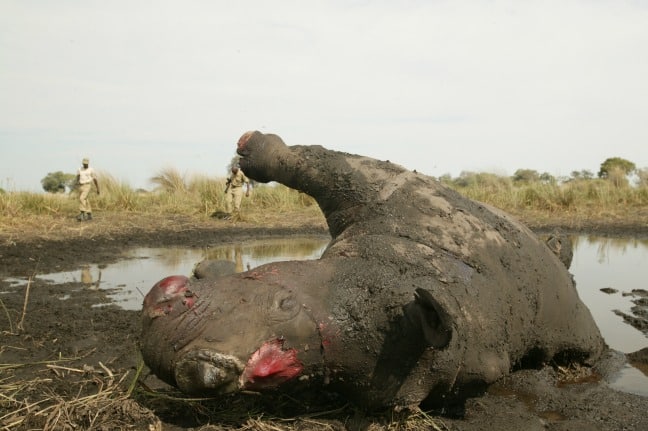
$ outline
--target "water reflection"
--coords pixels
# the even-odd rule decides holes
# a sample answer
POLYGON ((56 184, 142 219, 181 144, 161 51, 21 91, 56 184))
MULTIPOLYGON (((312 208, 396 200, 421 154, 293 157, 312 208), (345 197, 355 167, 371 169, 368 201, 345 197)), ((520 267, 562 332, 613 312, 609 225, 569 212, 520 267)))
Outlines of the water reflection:
POLYGON ((96 267, 94 268, 89 265, 84 265, 81 269, 80 279, 83 284, 87 287, 91 289, 98 289, 101 284, 101 275, 102 277, 101 267, 96 267), (93 271, 97 275, 93 277, 93 271))
POLYGON ((643 333, 629 325, 614 311, 617 310, 624 314, 633 315, 633 311, 635 295, 631 294, 631 290, 646 289, 648 276, 648 240, 621 238, 605 238, 593 236, 580 236, 573 238, 574 250, 574 258, 570 270, 574 275, 580 297, 590 309, 609 347, 628 353, 648 346, 648 339, 643 333), (601 289, 611 288, 610 293, 604 293, 601 289))
MULTIPOLYGON (((75 271, 39 275, 37 278, 55 283, 81 283, 87 288, 105 290, 109 299, 122 308, 130 310, 141 310, 143 297, 156 282, 168 275, 191 275, 194 266, 203 259, 219 259, 234 262, 236 271, 241 272, 267 263, 285 260, 303 260, 319 258, 329 242, 329 238, 315 237, 297 237, 289 239, 272 239, 244 242, 200 249, 174 247, 170 248, 140 248, 127 251, 123 260, 107 265, 86 265, 75 271)), ((14 286, 24 283, 26 280, 8 279, 7 282, 14 286)))
POLYGON ((575 251, 580 247, 585 248, 591 248, 596 250, 597 262, 601 264, 608 262, 611 257, 622 256, 629 254, 640 253, 647 253, 648 247, 648 239, 624 238, 619 238, 603 237, 590 235, 573 236, 572 239, 575 251))

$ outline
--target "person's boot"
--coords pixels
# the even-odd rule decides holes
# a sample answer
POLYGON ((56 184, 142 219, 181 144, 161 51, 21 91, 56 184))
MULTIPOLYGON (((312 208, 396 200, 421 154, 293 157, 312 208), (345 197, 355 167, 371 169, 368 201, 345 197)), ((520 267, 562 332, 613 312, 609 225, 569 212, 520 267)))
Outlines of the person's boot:
POLYGON ((76 217, 77 221, 83 221, 85 218, 85 214, 84 212, 80 212, 80 214, 76 217))
POLYGON ((86 212, 86 220, 92 220, 92 215, 89 211, 87 214, 86 212))

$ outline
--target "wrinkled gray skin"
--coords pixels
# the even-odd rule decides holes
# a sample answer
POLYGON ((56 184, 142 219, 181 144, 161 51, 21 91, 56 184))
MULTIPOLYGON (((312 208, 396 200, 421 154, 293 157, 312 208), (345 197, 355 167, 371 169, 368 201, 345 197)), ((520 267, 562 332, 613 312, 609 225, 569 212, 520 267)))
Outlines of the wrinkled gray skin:
POLYGON ((431 178, 387 162, 312 146, 286 146, 277 135, 248 132, 237 142, 241 167, 248 177, 261 182, 276 181, 315 197, 325 216, 333 239, 319 261, 271 263, 244 273, 190 281, 183 300, 151 292, 144 303, 142 346, 145 361, 158 376, 186 391, 222 393, 244 389, 289 388, 323 384, 368 408, 436 403, 468 396, 518 367, 535 367, 546 361, 591 363, 606 347, 590 313, 579 298, 569 273, 555 254, 524 226, 499 210, 465 198, 431 178), (293 380, 252 384, 246 380, 245 363, 262 344, 279 336, 284 340, 283 349, 294 349, 303 368, 293 380), (156 303, 176 301, 167 314, 153 312, 156 303))

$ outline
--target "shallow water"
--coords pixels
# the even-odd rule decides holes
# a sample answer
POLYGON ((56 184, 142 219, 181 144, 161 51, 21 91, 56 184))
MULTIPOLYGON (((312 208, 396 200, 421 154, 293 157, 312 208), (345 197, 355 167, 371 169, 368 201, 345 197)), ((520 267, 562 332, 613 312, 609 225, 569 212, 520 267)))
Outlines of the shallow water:
MULTIPOLYGON (((329 241, 323 238, 297 237, 288 239, 273 239, 244 242, 200 249, 181 247, 157 248, 136 248, 125 252, 123 260, 107 265, 89 265, 74 271, 38 275, 38 279, 50 281, 56 284, 72 282, 81 283, 89 288, 106 290, 108 297, 117 305, 126 310, 140 310, 144 296, 156 282, 169 275, 191 275, 195 265, 204 259, 218 259, 233 261, 238 273, 266 263, 287 260, 299 260, 316 259, 320 257, 329 241)), ((14 285, 24 284, 27 280, 15 279, 4 279, 14 285)), ((67 299, 69 295, 60 298, 67 299)))
POLYGON ((605 340, 611 348, 627 353, 635 351, 648 346, 648 338, 638 330, 623 321, 613 310, 617 310, 631 315, 632 300, 637 298, 628 294, 634 289, 648 290, 648 240, 605 238, 593 236, 579 236, 574 238, 574 256, 570 270, 574 276, 580 297, 589 308, 605 340), (606 288, 616 289, 618 292, 608 294, 600 290, 606 288))
MULTIPOLYGON (((576 281, 579 295, 590 310, 607 344, 613 349, 628 353, 648 347, 648 337, 624 321, 614 310, 618 310, 631 316, 632 299, 637 297, 628 294, 635 289, 648 290, 648 240, 605 238, 593 236, 579 236, 574 238, 574 257, 570 270, 576 281), (605 293, 600 289, 612 288, 617 292, 605 293)), ((641 370, 628 365, 611 378, 610 387, 623 391, 648 396, 648 377, 641 370)))
MULTIPOLYGON (((323 238, 298 237, 237 243, 202 249, 192 248, 136 248, 125 253, 124 259, 112 264, 87 266, 74 271, 40 275, 38 278, 59 284, 69 282, 80 283, 91 289, 102 289, 113 302, 124 309, 139 310, 144 296, 156 282, 168 275, 190 275, 195 264, 206 258, 230 260, 235 263, 238 273, 266 263, 287 260, 318 259, 326 247, 328 240, 323 238)), ((633 296, 627 294, 634 289, 648 289, 648 240, 643 240, 579 236, 573 238, 574 248, 574 258, 570 270, 574 276, 580 297, 589 308, 608 345, 614 349, 627 353, 648 347, 648 337, 625 322, 613 310, 631 314, 633 296), (602 292, 602 288, 611 288, 618 291, 610 294, 602 292)), ((648 396, 648 378, 636 368, 628 366, 619 372, 611 384, 614 388, 648 396)), ((25 284, 27 280, 15 279, 6 279, 15 285, 25 284)), ((69 299, 67 294, 62 300, 69 299)))

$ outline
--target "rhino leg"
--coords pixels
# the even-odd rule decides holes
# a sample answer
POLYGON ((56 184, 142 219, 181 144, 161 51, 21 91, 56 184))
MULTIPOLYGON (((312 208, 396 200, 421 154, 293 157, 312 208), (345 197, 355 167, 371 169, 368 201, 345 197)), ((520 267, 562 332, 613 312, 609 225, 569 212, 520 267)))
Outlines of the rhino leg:
POLYGON ((387 197, 404 182, 406 178, 398 176, 409 173, 404 168, 390 163, 350 154, 331 151, 320 146, 287 146, 279 136, 255 131, 246 133, 238 140, 237 153, 241 156, 240 165, 247 176, 261 182, 276 181, 312 196, 317 201, 327 220, 331 236, 335 238, 350 225, 375 216, 374 207, 369 204, 381 201, 387 197))
POLYGON ((573 257, 573 245, 571 240, 569 236, 558 232, 554 232, 547 237, 545 241, 546 244, 549 248, 561 261, 565 266, 568 270, 570 268, 573 257))

